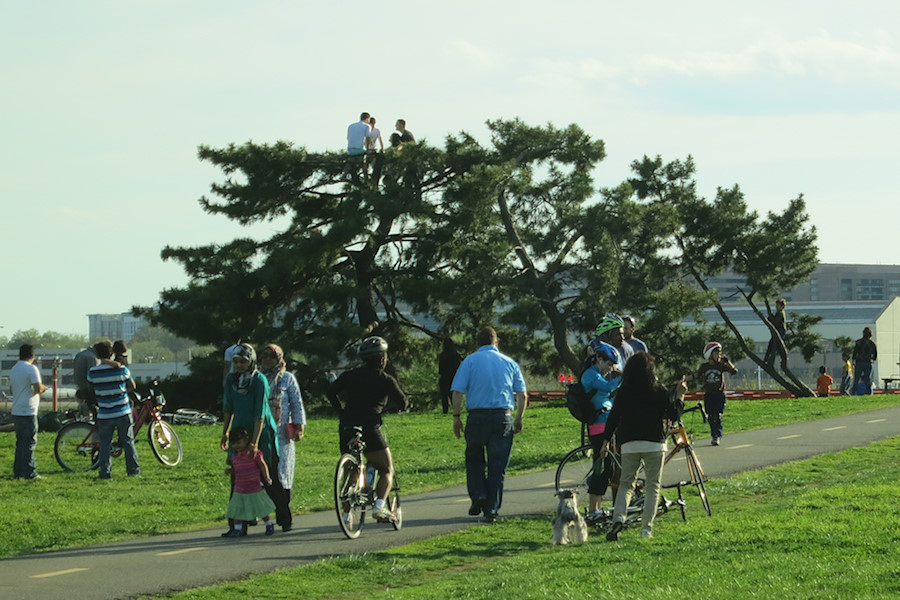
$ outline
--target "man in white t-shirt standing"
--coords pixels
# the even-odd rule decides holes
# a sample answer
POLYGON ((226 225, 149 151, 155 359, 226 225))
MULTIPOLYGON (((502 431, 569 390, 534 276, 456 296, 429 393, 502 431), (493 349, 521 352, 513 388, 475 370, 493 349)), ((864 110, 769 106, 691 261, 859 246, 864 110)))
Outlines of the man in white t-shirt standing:
POLYGON ((15 478, 36 479, 40 477, 36 471, 34 452, 37 443, 39 395, 48 389, 41 381, 40 372, 34 364, 35 357, 33 346, 29 344, 23 344, 19 350, 19 360, 10 371, 10 382, 13 394, 12 415, 15 424, 16 444, 13 469, 15 478))

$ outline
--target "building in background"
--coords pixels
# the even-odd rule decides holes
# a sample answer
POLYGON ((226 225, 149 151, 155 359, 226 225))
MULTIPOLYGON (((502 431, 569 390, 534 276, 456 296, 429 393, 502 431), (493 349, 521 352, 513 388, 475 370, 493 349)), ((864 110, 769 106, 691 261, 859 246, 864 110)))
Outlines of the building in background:
MULTIPOLYGON (((900 265, 872 265, 820 263, 807 281, 781 293, 789 304, 797 302, 831 302, 872 301, 888 301, 900 294, 900 265)), ((743 300, 737 287, 747 288, 744 276, 727 272, 705 280, 708 286, 718 291, 721 302, 738 302, 743 300)))
MULTIPOLYGON (((35 365, 39 368, 43 383, 51 388, 54 363, 58 360, 58 385, 61 397, 73 397, 75 389, 73 370, 73 360, 75 355, 84 348, 68 349, 40 349, 35 349, 35 365)), ((185 362, 142 362, 128 365, 137 384, 148 382, 157 377, 164 379, 174 376, 187 376, 190 372, 189 364, 185 362)), ((9 372, 18 360, 18 349, 0 350, 0 391, 10 393, 9 372)), ((48 400, 51 396, 51 392, 47 391, 42 396, 42 400, 48 400)), ((5 408, 0 404, 0 411, 5 408)))
POLYGON ((89 340, 95 340, 99 338, 104 338, 112 340, 123 340, 127 342, 131 340, 135 334, 145 323, 144 317, 140 316, 136 317, 129 312, 125 313, 113 314, 89 314, 89 340))

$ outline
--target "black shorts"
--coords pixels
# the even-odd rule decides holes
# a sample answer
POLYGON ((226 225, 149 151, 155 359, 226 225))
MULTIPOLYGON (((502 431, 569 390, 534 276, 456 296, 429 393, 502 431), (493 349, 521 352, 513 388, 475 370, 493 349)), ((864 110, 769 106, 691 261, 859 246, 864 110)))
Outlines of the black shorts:
MULTIPOLYGON (((382 432, 380 424, 366 424, 358 426, 362 428, 363 441, 366 445, 365 452, 370 452, 382 450, 388 448, 387 442, 382 432)), ((341 424, 339 429, 340 435, 340 450, 342 454, 348 451, 348 445, 355 435, 353 424, 341 424)))

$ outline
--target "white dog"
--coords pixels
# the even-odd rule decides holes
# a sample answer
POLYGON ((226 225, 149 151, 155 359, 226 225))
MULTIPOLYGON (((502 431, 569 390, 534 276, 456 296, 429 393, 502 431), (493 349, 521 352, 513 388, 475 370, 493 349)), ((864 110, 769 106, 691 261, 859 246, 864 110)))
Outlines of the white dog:
POLYGON ((573 490, 561 490, 556 495, 560 498, 556 514, 552 521, 553 527, 553 543, 557 545, 572 543, 582 543, 586 541, 588 536, 588 530, 585 520, 579 512, 577 504, 577 493, 573 490))

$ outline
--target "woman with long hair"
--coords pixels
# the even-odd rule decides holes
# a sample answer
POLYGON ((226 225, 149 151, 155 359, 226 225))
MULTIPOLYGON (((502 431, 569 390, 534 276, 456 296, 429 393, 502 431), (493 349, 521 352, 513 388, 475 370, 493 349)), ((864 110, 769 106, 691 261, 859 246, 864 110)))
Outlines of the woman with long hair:
POLYGON ((682 377, 673 396, 657 381, 654 359, 649 353, 637 352, 629 359, 623 371, 622 382, 606 424, 601 455, 605 457, 611 437, 616 434, 621 447, 622 474, 614 508, 613 522, 606 539, 615 542, 624 526, 626 511, 633 495, 636 476, 642 462, 645 470, 644 503, 642 513, 642 537, 652 537, 652 528, 660 493, 662 470, 666 448, 666 420, 679 420, 683 407, 683 397, 687 387, 682 377))

